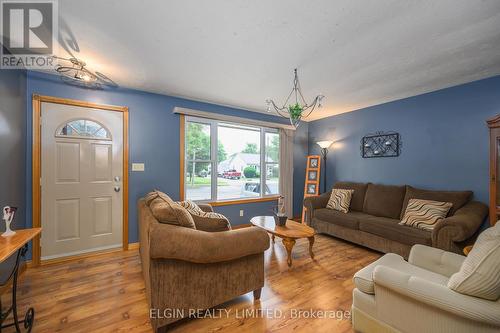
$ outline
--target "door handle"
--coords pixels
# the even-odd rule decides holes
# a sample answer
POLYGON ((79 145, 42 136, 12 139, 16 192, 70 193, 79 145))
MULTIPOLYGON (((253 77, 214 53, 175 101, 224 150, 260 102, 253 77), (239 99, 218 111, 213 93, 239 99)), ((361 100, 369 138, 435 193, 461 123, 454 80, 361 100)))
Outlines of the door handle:
POLYGON ((120 191, 120 187, 119 186, 115 186, 114 189, 115 192, 119 192, 120 191))

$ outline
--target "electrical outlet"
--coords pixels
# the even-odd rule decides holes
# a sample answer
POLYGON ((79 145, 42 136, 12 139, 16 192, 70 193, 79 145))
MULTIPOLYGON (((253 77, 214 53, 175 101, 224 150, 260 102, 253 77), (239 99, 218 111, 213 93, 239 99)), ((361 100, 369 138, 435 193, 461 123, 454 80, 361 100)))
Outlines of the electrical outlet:
POLYGON ((243 217, 244 215, 244 210, 240 210, 240 217, 243 217))

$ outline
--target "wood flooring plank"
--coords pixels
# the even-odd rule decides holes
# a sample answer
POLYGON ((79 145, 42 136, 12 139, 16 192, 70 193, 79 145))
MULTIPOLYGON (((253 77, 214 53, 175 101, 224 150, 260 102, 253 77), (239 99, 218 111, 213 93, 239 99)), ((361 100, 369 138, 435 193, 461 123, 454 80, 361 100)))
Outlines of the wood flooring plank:
MULTIPOLYGON (((349 318, 334 319, 322 318, 309 318, 304 315, 292 316, 302 309, 306 315, 314 311, 350 311, 353 285, 352 277, 355 272, 380 257, 379 253, 325 235, 317 235, 314 246, 315 260, 310 259, 307 239, 298 240, 293 250, 293 266, 289 269, 286 262, 287 252, 278 239, 265 254, 265 265, 266 283, 259 302, 254 302, 251 293, 238 297, 231 301, 216 307, 223 315, 217 318, 187 319, 171 326, 169 332, 175 333, 186 332, 202 333, 209 332, 225 333, 240 332, 244 333, 275 332, 281 333, 296 332, 304 333, 331 332, 352 332, 349 318)), ((18 295, 19 313, 23 313, 30 305, 35 307, 36 314, 33 332, 38 333, 68 332, 77 333, 135 332, 140 333, 153 332, 148 319, 149 313, 138 250, 130 250, 89 257, 28 269, 23 275, 19 283, 18 295)), ((2 295, 3 306, 7 305, 8 295, 2 295)), ((15 330, 2 330, 8 333, 15 330)))

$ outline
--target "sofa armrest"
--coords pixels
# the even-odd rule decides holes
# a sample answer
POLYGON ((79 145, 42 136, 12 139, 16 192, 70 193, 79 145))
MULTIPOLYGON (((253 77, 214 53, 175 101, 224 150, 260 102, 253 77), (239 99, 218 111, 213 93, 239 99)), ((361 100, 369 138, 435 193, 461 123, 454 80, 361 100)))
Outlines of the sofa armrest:
POLYGON ((150 257, 154 259, 175 259, 197 263, 212 263, 228 261, 255 254, 262 253, 269 248, 269 237, 265 231, 256 227, 251 227, 228 231, 214 233, 201 231, 193 229, 158 223, 152 226, 150 230, 150 257))
POLYGON ((435 248, 423 245, 414 245, 411 249, 409 256, 408 261, 411 264, 436 273, 449 277, 453 274, 459 271, 462 264, 465 259, 465 256, 435 248))
POLYGON ((213 212, 213 207, 209 204, 197 204, 200 209, 205 212, 213 212))
POLYGON ((465 241, 474 235, 483 222, 488 212, 488 207, 482 203, 474 201, 472 201, 456 211, 454 215, 446 218, 437 223, 432 232, 432 246, 448 251, 458 252, 462 251, 453 243, 465 241))
POLYGON ((377 286, 381 286, 391 291, 412 299, 417 302, 425 304, 442 310, 460 317, 499 327, 500 325, 500 302, 490 301, 461 294, 453 291, 444 285, 436 284, 418 277, 412 276, 397 270, 384 266, 377 266, 374 271, 373 278, 375 285, 375 297, 377 297, 377 286))
POLYGON ((309 225, 312 221, 312 217, 314 216, 314 210, 316 209, 325 208, 328 202, 331 195, 331 191, 328 191, 318 196, 314 196, 306 197, 303 202, 303 204, 306 209, 306 221, 309 225))

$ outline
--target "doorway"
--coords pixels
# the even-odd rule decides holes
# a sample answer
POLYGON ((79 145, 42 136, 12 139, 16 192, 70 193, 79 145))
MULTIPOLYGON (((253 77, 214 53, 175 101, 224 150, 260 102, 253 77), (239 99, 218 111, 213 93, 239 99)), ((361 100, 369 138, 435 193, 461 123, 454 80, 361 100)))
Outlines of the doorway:
POLYGON ((128 249, 128 108, 122 107, 100 105, 79 101, 34 95, 33 100, 34 131, 33 160, 33 226, 43 227, 41 239, 34 242, 33 251, 33 262, 36 266, 42 260, 47 260, 118 248, 128 249))

